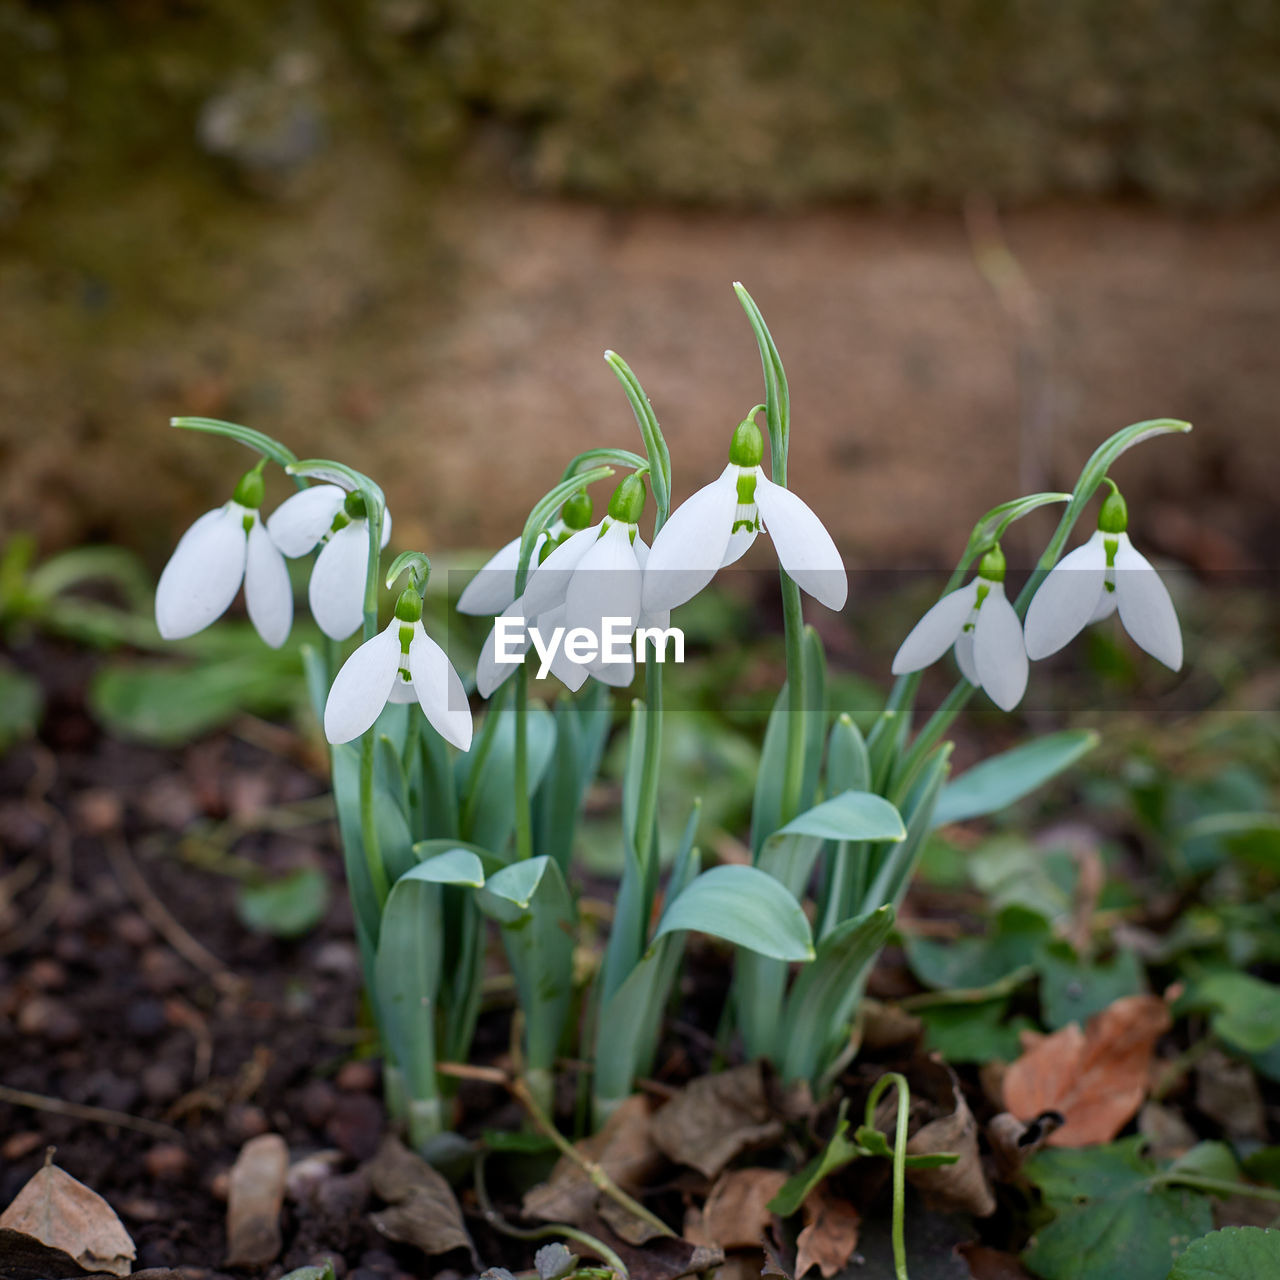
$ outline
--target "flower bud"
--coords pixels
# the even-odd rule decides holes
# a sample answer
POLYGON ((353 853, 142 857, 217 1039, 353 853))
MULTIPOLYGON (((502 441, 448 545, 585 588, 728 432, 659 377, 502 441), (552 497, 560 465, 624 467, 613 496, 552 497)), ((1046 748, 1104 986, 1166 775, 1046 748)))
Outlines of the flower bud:
POLYGON ((1113 490, 1103 503, 1098 515, 1098 529, 1108 534, 1118 534, 1127 531, 1127 505, 1114 483, 1108 480, 1113 490))
POLYGON ((561 509, 560 518, 568 529, 576 531, 586 528, 591 524, 593 516, 593 505, 591 497, 584 487, 565 501, 561 509))
POLYGON ((262 474, 266 459, 264 457, 257 465, 242 476, 233 493, 233 500, 242 507, 254 510, 260 508, 265 496, 265 486, 262 474))
POLYGON ((1006 559, 999 545, 995 544, 981 559, 977 576, 990 582, 1003 583, 1006 571, 1006 559))
POLYGON ((763 435, 753 416, 742 421, 735 430, 729 448, 729 460, 732 464, 742 467, 757 467, 761 465, 764 454, 763 435))
POLYGON ((420 621, 422 614, 422 596, 411 586, 402 591, 395 609, 395 617, 402 622, 413 623, 420 621))
POLYGON ((643 511, 646 498, 646 492, 643 479, 636 473, 632 473, 622 480, 615 490, 610 500, 608 511, 609 516, 619 522, 632 525, 637 524, 643 511))
POLYGON ((343 509, 345 514, 351 521, 367 519, 367 510, 364 495, 357 491, 349 492, 344 500, 343 509))

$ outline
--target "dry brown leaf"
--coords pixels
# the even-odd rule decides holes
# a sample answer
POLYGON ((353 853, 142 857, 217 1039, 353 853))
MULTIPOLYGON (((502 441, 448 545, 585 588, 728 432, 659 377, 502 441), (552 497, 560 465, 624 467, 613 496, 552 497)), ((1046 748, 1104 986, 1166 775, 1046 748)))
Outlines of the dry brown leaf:
POLYGON ((375 1156, 366 1166, 376 1195, 388 1202, 389 1207, 370 1216, 379 1233, 392 1240, 412 1245, 428 1255, 437 1255, 463 1248, 476 1261, 474 1247, 463 1221, 460 1208, 448 1182, 438 1171, 392 1136, 387 1136, 375 1156))
POLYGON ((932 1168, 912 1168, 907 1171, 908 1178, 934 1206, 944 1211, 968 1212, 977 1217, 988 1217, 996 1210, 996 1202, 984 1170, 979 1149, 977 1125, 951 1068, 945 1068, 951 1092, 951 1109, 923 1126, 908 1139, 907 1148, 908 1155, 930 1155, 952 1152, 960 1157, 956 1163, 932 1168))
POLYGON ((678 1092, 653 1116, 651 1128, 653 1141, 671 1160, 694 1168, 713 1180, 733 1158, 746 1149, 779 1138, 784 1130, 768 1098, 761 1063, 751 1063, 723 1072, 697 1078, 678 1092))
POLYGON ((1010 1181, 1014 1179, 1025 1162, 1045 1145, 1051 1135, 1064 1122, 1060 1112, 1046 1112, 1027 1123, 1007 1112, 1000 1112, 988 1122, 986 1131, 995 1161, 998 1176, 1001 1180, 1010 1181))
POLYGON ((1259 1145, 1265 1143, 1267 1132, 1267 1121, 1258 1081, 1250 1064, 1232 1058, 1217 1048, 1205 1053, 1195 1066, 1195 1101, 1198 1109, 1222 1126, 1227 1138, 1237 1145, 1259 1145))
POLYGON ((692 1213, 686 1221, 685 1238, 698 1243, 719 1246, 724 1249, 757 1247, 772 1218, 768 1205, 788 1179, 781 1170, 746 1168, 725 1172, 715 1183, 700 1214, 692 1213))
POLYGON ((242 1148, 230 1172, 227 1211, 227 1264, 233 1266, 260 1266, 272 1262, 279 1254, 282 1244, 280 1218, 283 1205, 289 1160, 287 1144, 279 1134, 267 1133, 250 1139, 242 1148))
POLYGON ((830 1194, 820 1185, 805 1199, 803 1207, 807 1225, 802 1229, 797 1238, 796 1276, 798 1280, 814 1265, 818 1266, 823 1277, 828 1280, 846 1266, 856 1247, 861 1219, 854 1206, 843 1199, 830 1194))
MULTIPOLYGON (((662 1161, 650 1135, 650 1115, 646 1098, 634 1094, 618 1107, 600 1132, 577 1144, 576 1149, 586 1159, 599 1165, 619 1187, 629 1192, 639 1191, 646 1180, 662 1161)), ((526 1215, 546 1220, 581 1225, 596 1213, 597 1200, 601 1193, 579 1165, 567 1157, 561 1157, 548 1180, 531 1189, 524 1197, 523 1210, 526 1215)))
POLYGON ((1166 1004, 1156 996, 1140 995, 1121 998, 1090 1019, 1084 1032, 1076 1023, 1035 1041, 1025 1037, 1023 1055, 1006 1070, 1003 1081, 1005 1109, 1024 1121, 1054 1109, 1064 1115, 1067 1122, 1049 1138, 1050 1145, 1072 1147, 1110 1142, 1137 1113, 1147 1093, 1155 1043, 1171 1023, 1166 1004))
POLYGON ((959 1245, 958 1250, 968 1264, 973 1280, 1032 1280, 1031 1276, 1014 1255, 976 1243, 959 1245))
POLYGON ((639 1247, 631 1245, 615 1237, 598 1217, 584 1224, 584 1228, 613 1247, 627 1267, 631 1280, 678 1280, 682 1277, 710 1273, 725 1262, 724 1251, 717 1247, 698 1244, 678 1236, 660 1236, 639 1247))
POLYGON ((136 1253, 133 1242, 111 1206, 98 1194, 53 1164, 51 1148, 45 1165, 33 1175, 0 1217, 0 1229, 8 1229, 33 1238, 40 1243, 68 1254, 87 1270, 126 1276, 130 1274, 136 1253))

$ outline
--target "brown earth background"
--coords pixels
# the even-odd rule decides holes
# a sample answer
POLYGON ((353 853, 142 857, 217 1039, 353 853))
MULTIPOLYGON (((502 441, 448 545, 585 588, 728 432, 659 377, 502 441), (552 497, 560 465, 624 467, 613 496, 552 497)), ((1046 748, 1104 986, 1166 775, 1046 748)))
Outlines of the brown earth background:
POLYGON ((1126 422, 1165 414, 1194 420, 1194 435, 1147 446, 1117 468, 1148 545, 1206 568, 1275 561, 1280 435, 1280 3, 1224 0, 876 0, 794 6, 763 0, 291 0, 0 3, 0 532, 33 529, 46 548, 109 539, 143 550, 157 568, 186 521, 226 498, 247 457, 237 446, 170 431, 172 414, 226 416, 277 435, 301 454, 345 459, 385 485, 402 547, 461 548, 507 538, 573 452, 606 443, 638 447, 628 408, 600 353, 617 348, 642 378, 672 444, 677 500, 720 470, 730 429, 761 394, 755 345, 729 285, 741 278, 759 301, 788 365, 795 409, 792 479, 859 564, 894 567, 947 560, 982 509, 1029 488, 1068 486, 1093 444, 1126 422))

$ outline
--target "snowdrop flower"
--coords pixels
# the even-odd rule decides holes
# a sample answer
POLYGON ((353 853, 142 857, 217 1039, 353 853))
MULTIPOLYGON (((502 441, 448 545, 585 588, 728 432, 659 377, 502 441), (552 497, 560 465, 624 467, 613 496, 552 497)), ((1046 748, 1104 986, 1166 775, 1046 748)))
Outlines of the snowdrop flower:
MULTIPOLYGON (((504 611, 486 641, 477 664, 477 689, 488 698, 521 664, 533 643, 528 621, 548 641, 561 626, 566 637, 576 629, 586 630, 602 645, 605 619, 611 619, 614 634, 632 636, 637 626, 669 626, 669 611, 648 611, 641 607, 643 571, 652 553, 637 532, 645 500, 644 481, 634 473, 620 482, 611 499, 605 520, 572 533, 549 552, 529 578, 523 595, 504 611), (498 660, 499 622, 525 624, 518 657, 508 661, 498 660)), ((588 675, 619 688, 630 684, 634 676, 634 657, 612 662, 600 658, 582 665, 571 660, 561 647, 549 668, 571 691, 581 687, 588 675)))
MULTIPOLYGON (((299 558, 323 543, 311 574, 308 593, 312 614, 323 632, 334 640, 344 640, 362 624, 369 551, 367 515, 363 496, 334 484, 317 484, 300 491, 281 504, 267 520, 267 529, 275 545, 288 558, 299 558)), ((391 535, 391 517, 388 511, 383 520, 382 547, 386 547, 391 535)))
POLYGON ((646 611, 668 610, 691 599, 709 583, 719 569, 735 562, 747 551, 762 528, 770 534, 782 568, 802 589, 832 610, 843 609, 847 596, 847 577, 836 546, 820 520, 799 497, 762 474, 763 436, 753 417, 736 428, 729 450, 729 464, 716 480, 696 492, 672 514, 655 539, 644 575, 643 602, 646 611))
POLYGON ((445 740, 464 752, 468 750, 472 739, 472 717, 463 685, 443 649, 428 636, 421 621, 422 597, 410 587, 400 595, 393 620, 385 630, 355 650, 340 669, 329 692, 324 714, 324 730, 330 743, 346 743, 370 729, 388 702, 418 702, 430 723, 445 740))
POLYGON ((249 617, 261 638, 273 648, 281 647, 289 634, 293 615, 292 590, 285 560, 272 541, 258 514, 264 495, 261 462, 239 481, 231 501, 199 518, 183 535, 160 577, 155 598, 156 624, 165 640, 182 639, 203 630, 227 610, 243 583, 249 617))
POLYGON ((892 665, 892 674, 899 675, 923 669, 953 647, 957 662, 966 680, 983 689, 997 706, 1009 712, 1023 697, 1028 677, 1028 664, 1020 620, 1004 592, 1005 558, 997 545, 981 559, 978 574, 969 584, 942 597, 918 622, 899 648, 892 665))
POLYGON ((1089 541, 1062 559, 1046 577, 1032 601, 1026 617, 1025 637, 1028 656, 1039 661, 1062 648, 1088 624, 1102 620, 1118 610, 1123 627, 1140 647, 1176 672, 1182 666, 1183 650, 1179 623, 1168 591, 1147 559, 1134 549, 1127 533, 1127 507, 1114 483, 1108 480, 1113 490, 1100 509, 1098 528, 1089 541))
MULTIPOLYGON (((475 575, 458 598, 457 611, 470 615, 501 614, 514 602, 521 538, 516 537, 497 552, 475 575)), ((591 524, 593 511, 591 499, 585 489, 566 500, 556 520, 540 534, 535 542, 530 567, 530 574, 541 560, 575 532, 586 528, 591 524)))

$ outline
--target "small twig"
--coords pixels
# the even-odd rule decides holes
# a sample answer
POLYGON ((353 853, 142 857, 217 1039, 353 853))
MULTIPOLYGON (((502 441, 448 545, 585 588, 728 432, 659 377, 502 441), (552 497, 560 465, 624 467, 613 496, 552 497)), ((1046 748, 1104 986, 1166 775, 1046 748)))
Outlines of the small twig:
POLYGON ((549 1224, 536 1228, 518 1228, 505 1221, 493 1205, 488 1195, 483 1172, 486 1153, 482 1152, 475 1161, 475 1187, 481 1210, 487 1222, 501 1233, 518 1239, 531 1240, 553 1237, 562 1237, 574 1240, 607 1263, 624 1280, 629 1280, 629 1271, 619 1255, 606 1244, 585 1231, 567 1224, 549 1224))
POLYGON ((73 1103, 60 1099, 0 1085, 0 1102, 96 1123, 131 1129, 168 1140, 181 1140, 181 1133, 169 1125, 105 1108, 73 1103))
POLYGON ((183 959, 211 978, 221 992, 234 995, 243 992, 247 984, 228 969, 182 926, 153 891, 137 865, 124 841, 118 837, 106 840, 107 850, 114 869, 122 884, 147 920, 183 959))

